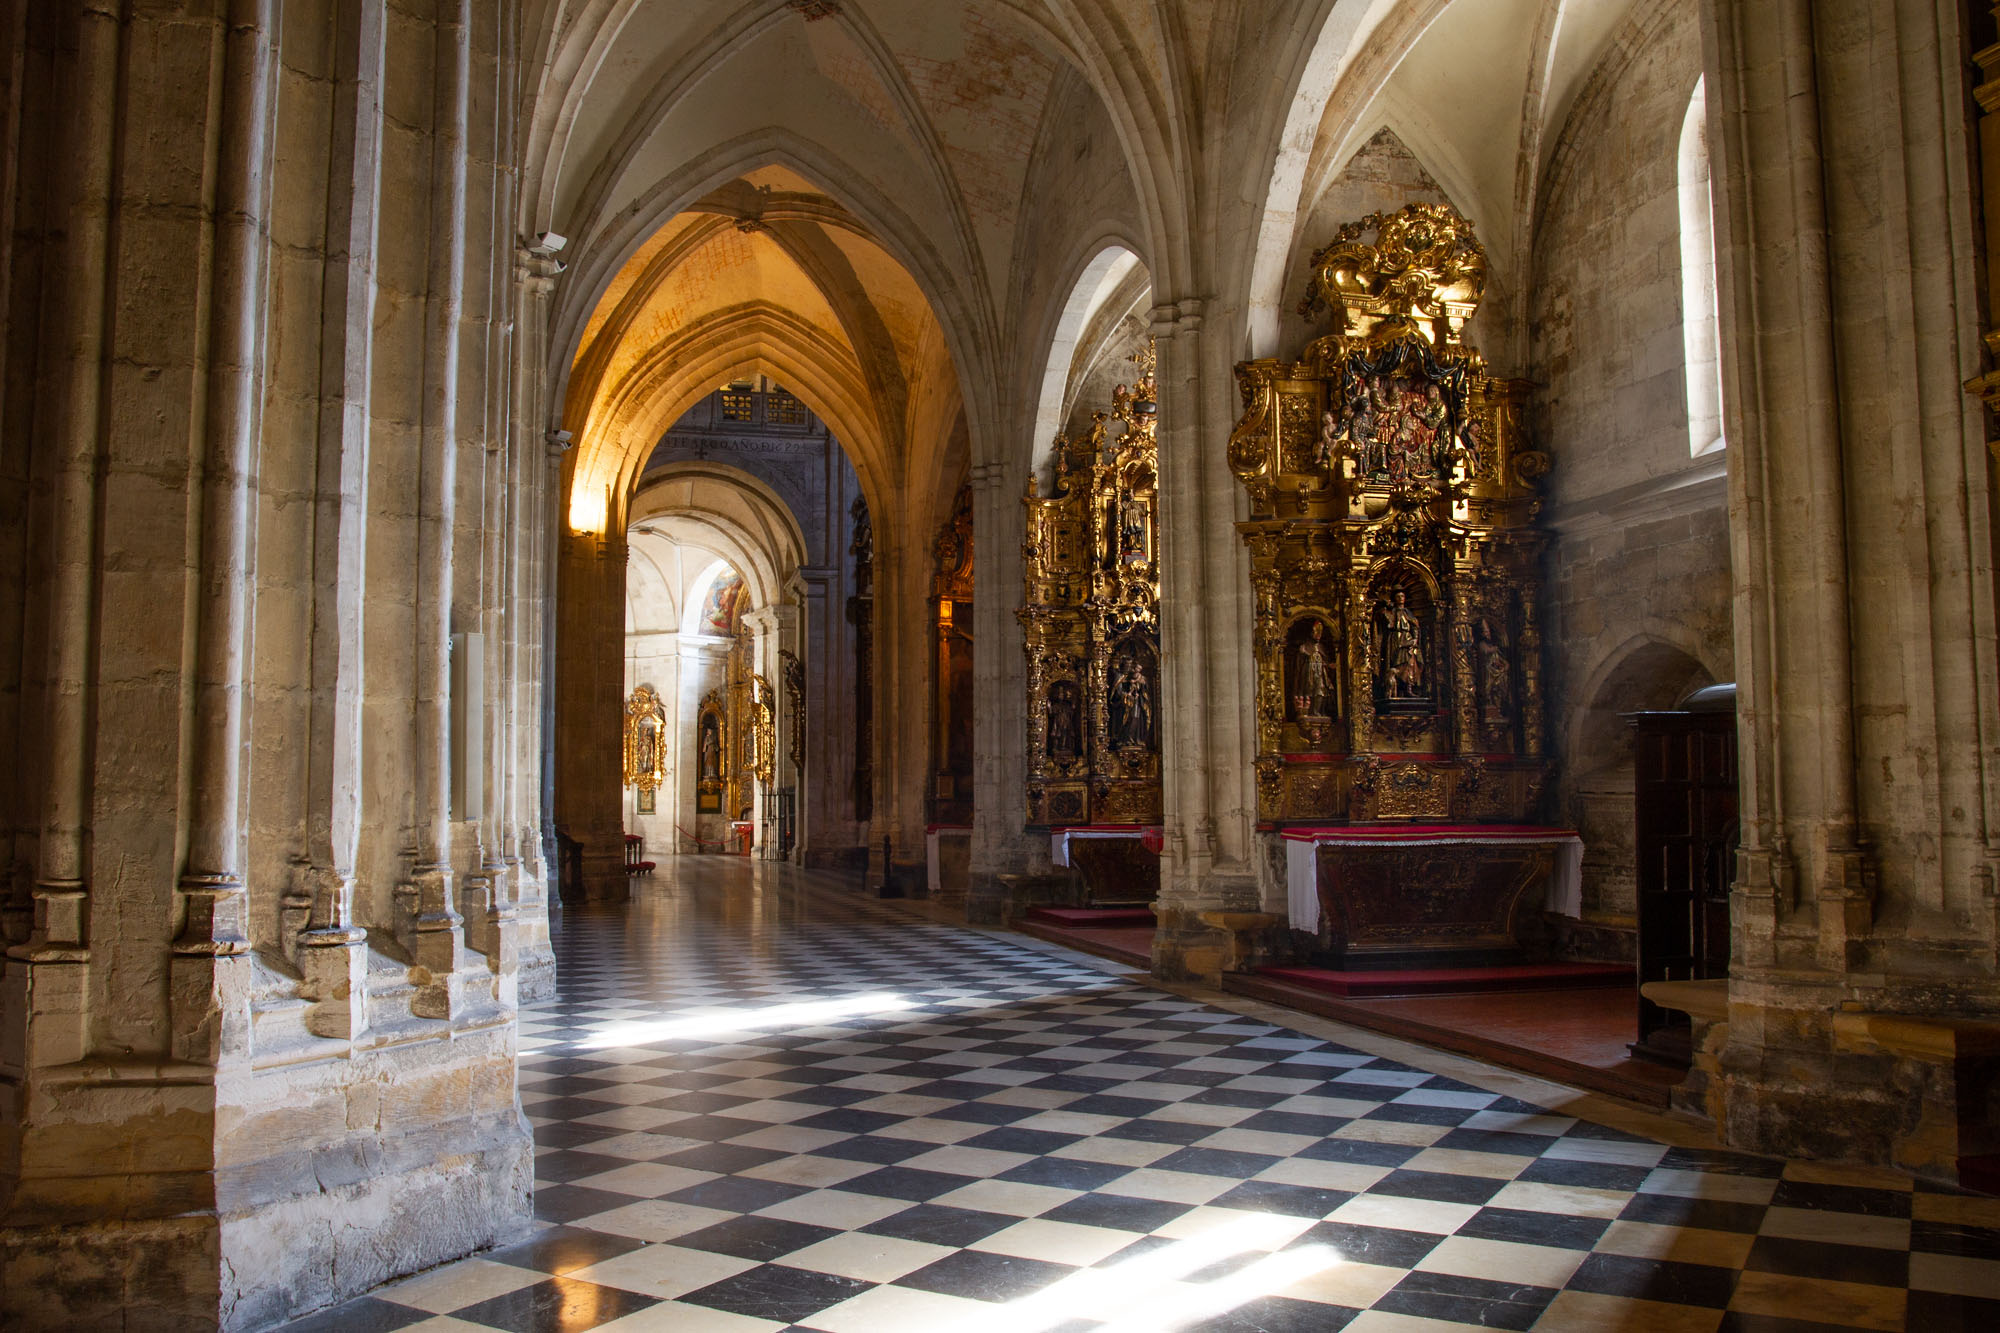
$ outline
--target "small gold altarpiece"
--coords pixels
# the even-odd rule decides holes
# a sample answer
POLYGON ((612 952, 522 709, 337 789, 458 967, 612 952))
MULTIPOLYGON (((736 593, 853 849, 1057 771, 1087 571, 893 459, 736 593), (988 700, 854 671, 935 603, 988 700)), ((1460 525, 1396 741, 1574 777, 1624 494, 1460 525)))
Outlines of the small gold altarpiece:
POLYGON ((1092 824, 1148 826, 1161 820, 1159 737, 1158 488, 1154 354, 1151 342, 1133 359, 1141 369, 1136 384, 1116 388, 1110 413, 1096 411, 1087 432, 1055 440, 1051 494, 1042 497, 1031 475, 1026 498, 1025 589, 1020 611, 1026 658, 1027 824, 1034 828, 1092 824))
POLYGON ((1249 495, 1251 518, 1237 525, 1250 551, 1255 624, 1258 819, 1262 828, 1383 821, 1435 823, 1531 823, 1546 784, 1538 599, 1545 533, 1535 526, 1548 459, 1522 433, 1528 384, 1491 378, 1462 335, 1482 296, 1488 265, 1469 224, 1445 206, 1415 204, 1349 224, 1314 256, 1302 315, 1330 317, 1333 330, 1309 343, 1298 360, 1262 359, 1236 367, 1245 413, 1228 440, 1228 464, 1249 495))

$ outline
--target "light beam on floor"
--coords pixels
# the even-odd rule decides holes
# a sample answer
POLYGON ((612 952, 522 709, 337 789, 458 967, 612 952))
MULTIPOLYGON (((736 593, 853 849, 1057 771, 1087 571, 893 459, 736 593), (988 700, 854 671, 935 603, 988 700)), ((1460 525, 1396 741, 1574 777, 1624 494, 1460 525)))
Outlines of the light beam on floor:
POLYGON ((760 1008, 741 1008, 696 1014, 674 1019, 617 1024, 572 1043, 578 1048, 595 1050, 779 1027, 812 1026, 831 1020, 917 1008, 916 1003, 894 994, 870 994, 830 1000, 804 1002, 760 1008))
POLYGON ((1187 1283, 1181 1279, 1211 1265, 1267 1246, 1284 1244, 1297 1234, 1297 1219, 1287 1216, 1250 1214, 1104 1269, 1083 1269, 1031 1295, 950 1326, 940 1333, 1037 1333, 1076 1318, 1108 1320, 1100 1333, 1165 1333, 1281 1290, 1344 1261, 1334 1247, 1318 1244, 1270 1254, 1225 1277, 1207 1283, 1187 1283))

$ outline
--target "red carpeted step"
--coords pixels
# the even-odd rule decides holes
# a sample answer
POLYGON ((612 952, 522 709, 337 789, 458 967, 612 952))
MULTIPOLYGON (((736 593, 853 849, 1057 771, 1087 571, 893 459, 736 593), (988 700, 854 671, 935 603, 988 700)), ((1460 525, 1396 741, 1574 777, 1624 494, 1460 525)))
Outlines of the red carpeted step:
POLYGON ((1460 993, 1631 985, 1635 974, 1631 965, 1569 964, 1540 964, 1496 967, 1416 969, 1387 971, 1342 971, 1305 967, 1264 967, 1257 975, 1333 995, 1350 997, 1460 993))
POLYGON ((1097 929, 1143 927, 1155 926, 1155 916, 1149 908, 1085 908, 1037 907, 1025 913, 1025 918, 1073 929, 1097 929))

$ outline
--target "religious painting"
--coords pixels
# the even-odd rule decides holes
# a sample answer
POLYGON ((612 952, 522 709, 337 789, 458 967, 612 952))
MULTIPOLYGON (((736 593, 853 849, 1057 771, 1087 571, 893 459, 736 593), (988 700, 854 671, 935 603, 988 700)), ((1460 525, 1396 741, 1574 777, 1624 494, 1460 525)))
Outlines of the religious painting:
POLYGON ((746 587, 740 574, 731 568, 716 577, 704 599, 699 622, 702 633, 720 636, 731 636, 736 633, 746 599, 746 587))
POLYGON ((656 813, 656 789, 649 787, 637 791, 637 813, 641 815, 652 815, 656 813))

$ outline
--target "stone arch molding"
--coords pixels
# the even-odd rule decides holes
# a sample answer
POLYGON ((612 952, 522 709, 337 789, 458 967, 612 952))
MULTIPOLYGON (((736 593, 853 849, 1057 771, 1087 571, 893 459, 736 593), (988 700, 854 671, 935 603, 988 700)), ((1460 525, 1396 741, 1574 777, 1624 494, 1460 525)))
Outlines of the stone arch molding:
POLYGON ((1032 428, 1032 465, 1038 477, 1044 473, 1057 434, 1065 427, 1077 368, 1089 366, 1094 349, 1084 344, 1088 334, 1096 331, 1091 327, 1134 278, 1148 278, 1145 262, 1130 245, 1098 238, 1086 248, 1091 252, 1074 266, 1075 276, 1069 286, 1067 298, 1051 311, 1052 319, 1043 344, 1047 349, 1032 428))
POLYGON ((634 498, 627 525, 634 530, 650 523, 666 526, 731 564, 743 576, 752 609, 773 605, 785 597, 807 555, 804 534, 795 516, 771 487, 739 469, 713 462, 693 461, 670 464, 647 475, 634 498))

